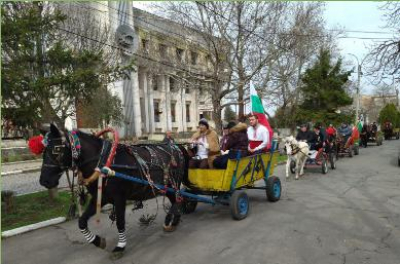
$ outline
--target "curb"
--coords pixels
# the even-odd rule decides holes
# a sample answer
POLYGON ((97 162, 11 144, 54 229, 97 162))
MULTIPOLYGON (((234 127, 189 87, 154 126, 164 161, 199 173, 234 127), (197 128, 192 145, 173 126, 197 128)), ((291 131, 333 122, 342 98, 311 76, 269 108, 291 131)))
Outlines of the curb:
POLYGON ((21 227, 6 231, 2 232, 1 238, 6 238, 24 233, 38 229, 49 226, 61 223, 66 221, 66 218, 64 217, 59 217, 57 218, 56 218, 37 223, 21 227))
POLYGON ((41 170, 41 166, 40 168, 33 168, 22 170, 12 170, 14 171, 1 172, 1 176, 11 176, 11 175, 27 173, 40 171, 41 170))

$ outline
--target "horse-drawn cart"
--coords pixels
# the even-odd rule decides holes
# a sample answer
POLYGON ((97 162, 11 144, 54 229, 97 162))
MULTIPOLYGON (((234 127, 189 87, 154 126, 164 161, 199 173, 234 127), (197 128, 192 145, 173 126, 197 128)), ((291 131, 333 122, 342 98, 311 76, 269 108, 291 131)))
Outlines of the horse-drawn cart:
MULTIPOLYGON (((228 161, 227 169, 189 169, 188 176, 189 185, 178 191, 177 195, 182 197, 182 208, 185 213, 190 213, 194 211, 198 202, 208 203, 214 205, 218 204, 229 205, 233 219, 240 220, 246 218, 249 212, 249 199, 247 194, 243 189, 256 189, 265 190, 268 200, 272 202, 279 201, 281 194, 281 182, 279 178, 275 176, 271 176, 276 165, 278 153, 273 148, 271 152, 242 157, 238 154, 237 158, 228 161), (259 186, 255 183, 260 180, 264 180, 265 186, 259 186)), ((146 185, 150 182, 123 174, 115 172, 114 176, 146 185)), ((152 183, 156 188, 162 191, 176 193, 175 189, 152 183)), ((103 173, 109 173, 106 169, 103 173)))

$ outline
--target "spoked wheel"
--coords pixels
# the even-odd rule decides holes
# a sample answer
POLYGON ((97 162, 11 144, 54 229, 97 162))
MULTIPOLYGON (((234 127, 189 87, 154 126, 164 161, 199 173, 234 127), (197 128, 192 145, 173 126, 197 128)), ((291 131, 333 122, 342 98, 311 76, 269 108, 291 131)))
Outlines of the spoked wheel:
POLYGON ((241 220, 247 217, 248 214, 250 209, 249 202, 249 198, 245 191, 234 191, 231 197, 230 202, 230 207, 232 218, 236 220, 241 220))
POLYGON ((351 146, 350 145, 348 150, 349 152, 349 157, 353 157, 353 147, 351 146))
POLYGON ((335 158, 333 153, 330 153, 329 156, 329 160, 331 168, 332 169, 336 169, 336 163, 335 158))
POLYGON ((290 170, 292 174, 295 174, 296 170, 295 172, 296 168, 296 163, 293 159, 290 163, 290 170))
POLYGON ((323 158, 321 166, 322 170, 322 173, 325 174, 328 172, 328 166, 327 161, 328 160, 324 159, 323 158))
POLYGON ((279 178, 275 176, 271 176, 267 178, 266 189, 267 199, 271 202, 275 202, 279 200, 281 196, 281 182, 279 178))

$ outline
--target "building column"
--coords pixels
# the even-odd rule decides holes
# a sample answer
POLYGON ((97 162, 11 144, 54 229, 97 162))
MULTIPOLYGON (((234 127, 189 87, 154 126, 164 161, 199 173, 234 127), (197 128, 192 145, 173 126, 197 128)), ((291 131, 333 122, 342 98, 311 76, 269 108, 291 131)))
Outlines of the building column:
POLYGON ((157 82, 156 75, 152 75, 148 74, 147 79, 147 101, 148 99, 147 108, 147 113, 149 125, 149 133, 151 134, 155 132, 154 112, 154 100, 153 82, 157 82))
POLYGON ((144 106, 143 110, 142 108, 144 118, 144 119, 146 119, 141 121, 145 123, 145 131, 146 133, 150 133, 149 123, 150 119, 149 117, 149 113, 148 109, 149 109, 148 103, 149 105, 148 98, 148 72, 143 70, 142 75, 143 94, 144 106))
POLYGON ((171 97, 169 77, 170 76, 167 75, 163 76, 164 81, 165 101, 165 110, 166 130, 172 130, 172 125, 171 110, 170 112, 171 106, 171 97))
POLYGON ((134 131, 133 135, 136 137, 140 137, 142 133, 141 128, 142 121, 141 118, 140 97, 138 74, 138 69, 134 69, 137 70, 131 74, 133 75, 132 81, 133 99, 133 106, 134 110, 132 123, 133 121, 134 125, 134 131))

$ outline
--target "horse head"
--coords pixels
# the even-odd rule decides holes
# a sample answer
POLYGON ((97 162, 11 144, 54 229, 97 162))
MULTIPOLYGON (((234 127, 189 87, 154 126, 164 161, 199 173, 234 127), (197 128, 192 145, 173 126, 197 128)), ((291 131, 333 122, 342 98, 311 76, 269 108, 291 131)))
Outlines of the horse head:
POLYGON ((58 186, 60 178, 65 170, 72 166, 72 161, 71 150, 67 141, 65 137, 65 133, 57 128, 57 126, 53 124, 50 125, 50 130, 45 134, 44 141, 45 148, 43 154, 43 160, 41 172, 40 177, 40 184, 45 187, 49 189, 53 188, 58 186))
POLYGON ((285 147, 284 147, 286 151, 286 154, 290 155, 293 151, 293 147, 294 148, 298 147, 298 143, 296 139, 291 135, 291 136, 285 138, 284 143, 285 147))
POLYGON ((50 131, 45 134, 44 143, 45 147, 43 155, 43 161, 40 178, 40 184, 45 187, 50 189, 58 186, 60 177, 62 176, 63 172, 75 166, 75 165, 82 175, 83 178, 88 178, 93 174, 99 159, 103 141, 99 138, 79 131, 65 131, 59 130, 53 123, 50 127, 50 131))

